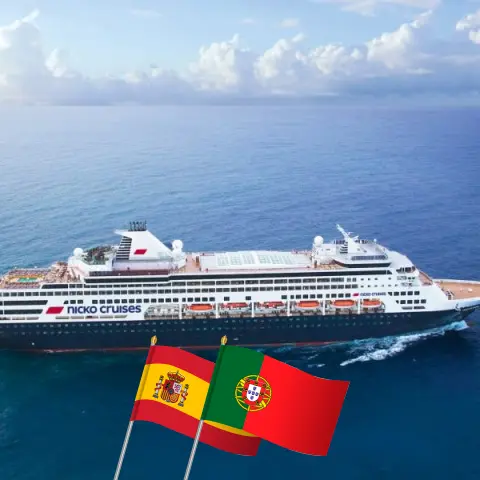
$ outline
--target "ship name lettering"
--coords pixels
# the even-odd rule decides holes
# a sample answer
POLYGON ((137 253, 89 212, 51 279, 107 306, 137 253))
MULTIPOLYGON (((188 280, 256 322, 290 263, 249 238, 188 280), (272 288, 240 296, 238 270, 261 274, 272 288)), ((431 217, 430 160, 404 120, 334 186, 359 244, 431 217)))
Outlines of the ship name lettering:
POLYGON ((80 314, 93 315, 98 313, 105 314, 132 313, 141 313, 141 305, 101 305, 98 307, 94 305, 92 306, 81 305, 79 306, 68 306, 67 310, 68 314, 80 314))

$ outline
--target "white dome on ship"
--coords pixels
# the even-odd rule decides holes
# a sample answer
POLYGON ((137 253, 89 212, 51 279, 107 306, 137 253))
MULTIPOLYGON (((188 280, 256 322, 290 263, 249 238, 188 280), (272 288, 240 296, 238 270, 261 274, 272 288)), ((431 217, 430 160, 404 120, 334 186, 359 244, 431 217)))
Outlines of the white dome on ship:
POLYGON ((73 253, 75 257, 79 257, 83 255, 84 252, 82 248, 75 248, 73 252, 73 253))
POLYGON ((316 236, 314 239, 314 245, 317 247, 319 247, 323 245, 324 240, 322 236, 316 236))
POLYGON ((174 250, 182 250, 183 246, 183 242, 180 240, 175 240, 172 242, 172 246, 174 250))

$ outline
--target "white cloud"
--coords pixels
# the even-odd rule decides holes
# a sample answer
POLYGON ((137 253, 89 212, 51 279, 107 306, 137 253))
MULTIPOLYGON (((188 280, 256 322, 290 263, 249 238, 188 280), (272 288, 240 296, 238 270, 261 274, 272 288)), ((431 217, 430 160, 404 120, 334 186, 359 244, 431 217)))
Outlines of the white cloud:
POLYGON ((199 51, 199 59, 190 65, 191 80, 196 87, 203 91, 243 92, 249 90, 253 82, 253 70, 254 54, 248 49, 241 46, 239 34, 235 34, 230 41, 216 42, 207 47, 201 47, 199 51))
POLYGON ((379 6, 392 5, 402 6, 416 8, 424 10, 429 9, 433 9, 441 3, 441 0, 310 0, 314 3, 331 3, 340 5, 343 10, 357 13, 362 15, 369 16, 374 15, 379 6))
POLYGON ((162 17, 161 13, 155 10, 149 9, 130 9, 130 14, 137 17, 148 19, 154 19, 162 17))
POLYGON ((160 68, 153 64, 148 71, 129 72, 121 76, 89 77, 70 67, 67 54, 59 48, 47 53, 43 49, 41 33, 36 23, 38 12, 34 12, 23 19, 0 28, 0 102, 67 104, 106 104, 128 102, 152 104, 220 100, 239 98, 271 97, 280 94, 299 97, 324 95, 343 97, 370 95, 378 98, 390 95, 431 94, 445 94, 456 95, 471 94, 480 90, 480 49, 472 42, 477 38, 480 21, 478 12, 458 21, 457 30, 469 32, 470 38, 457 42, 440 42, 433 36, 429 25, 434 19, 432 12, 425 12, 412 21, 399 26, 396 30, 379 35, 360 45, 326 44, 311 48, 306 45, 306 37, 302 34, 280 39, 264 52, 253 52, 236 34, 228 41, 214 42, 199 49, 198 57, 184 73, 160 68))
POLYGON ((458 22, 455 29, 462 31, 469 31, 469 39, 474 43, 480 45, 480 9, 476 12, 468 15, 458 22))
POLYGON ((300 22, 301 21, 297 18, 285 18, 280 22, 280 26, 283 28, 295 28, 299 26, 300 22))
POLYGON ((413 22, 401 25, 399 29, 393 32, 385 33, 378 37, 371 40, 366 43, 368 60, 383 65, 388 69, 413 73, 419 69, 423 70, 421 66, 421 59, 419 59, 419 52, 422 40, 421 35, 421 29, 428 24, 431 14, 431 10, 417 17, 413 22))

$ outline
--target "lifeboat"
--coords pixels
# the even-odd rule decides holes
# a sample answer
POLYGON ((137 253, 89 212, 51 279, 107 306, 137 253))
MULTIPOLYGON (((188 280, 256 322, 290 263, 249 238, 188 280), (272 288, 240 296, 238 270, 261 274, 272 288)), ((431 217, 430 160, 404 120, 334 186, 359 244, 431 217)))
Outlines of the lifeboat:
POLYGON ((354 306, 356 302, 354 300, 346 299, 344 300, 336 300, 332 302, 332 305, 336 308, 350 308, 354 306))
POLYGON ((278 301, 270 301, 268 302, 260 303, 259 306, 259 308, 266 309, 284 308, 285 306, 284 302, 278 301))
POLYGON ((381 306, 382 304, 381 300, 377 299, 364 299, 363 302, 363 307, 368 308, 376 308, 381 306))
POLYGON ((304 310, 309 310, 316 309, 320 307, 320 302, 318 301, 300 301, 296 303, 297 308, 304 310))
POLYGON ((187 308, 190 312, 195 313, 205 313, 212 312, 214 309, 213 305, 209 304, 193 304, 187 307, 187 308))
POLYGON ((244 302, 240 302, 236 303, 227 303, 223 305, 224 308, 228 310, 242 310, 247 309, 249 308, 249 304, 244 302))

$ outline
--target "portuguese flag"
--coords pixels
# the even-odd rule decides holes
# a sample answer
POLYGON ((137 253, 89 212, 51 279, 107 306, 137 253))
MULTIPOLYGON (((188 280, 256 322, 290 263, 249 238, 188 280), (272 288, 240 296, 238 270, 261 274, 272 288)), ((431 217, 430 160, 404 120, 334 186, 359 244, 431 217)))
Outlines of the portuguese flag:
POLYGON ((283 447, 300 453, 314 455, 327 455, 328 451, 349 384, 347 381, 331 380, 316 377, 253 350, 240 347, 221 345, 202 415, 203 420, 230 426, 244 431, 283 447))

